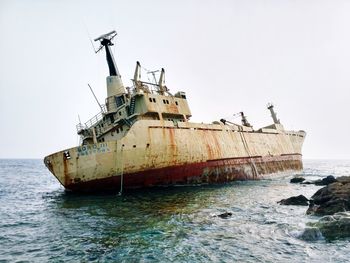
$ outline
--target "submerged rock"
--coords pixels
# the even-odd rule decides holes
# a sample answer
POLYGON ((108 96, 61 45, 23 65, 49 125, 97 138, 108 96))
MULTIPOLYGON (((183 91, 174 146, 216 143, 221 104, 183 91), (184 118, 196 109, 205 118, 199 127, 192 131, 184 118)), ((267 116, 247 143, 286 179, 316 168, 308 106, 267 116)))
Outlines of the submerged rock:
POLYGON ((350 177, 339 177, 336 182, 330 184, 318 190, 311 198, 309 207, 306 214, 323 215, 330 215, 339 212, 350 211, 350 177))
POLYGON ((313 225, 318 228, 322 234, 326 239, 331 240, 342 238, 349 238, 350 236, 350 213, 348 212, 340 212, 342 213, 337 213, 333 215, 330 215, 322 217, 318 222, 313 225))
POLYGON ((305 179, 305 178, 298 176, 293 178, 290 180, 290 183, 300 183, 306 180, 305 179))
POLYGON ((308 200, 305 196, 301 195, 297 196, 294 196, 286 199, 282 199, 282 200, 277 203, 280 203, 282 205, 297 205, 308 206, 309 204, 308 200))
POLYGON ((314 181, 304 181, 302 182, 300 183, 302 184, 314 184, 314 181))
POLYGON ((217 215, 219 217, 223 219, 227 219, 227 218, 232 216, 232 213, 230 212, 224 212, 224 213, 217 215))
POLYGON ((300 236, 300 238, 306 241, 316 241, 324 238, 319 228, 317 227, 309 227, 304 230, 304 231, 300 236))

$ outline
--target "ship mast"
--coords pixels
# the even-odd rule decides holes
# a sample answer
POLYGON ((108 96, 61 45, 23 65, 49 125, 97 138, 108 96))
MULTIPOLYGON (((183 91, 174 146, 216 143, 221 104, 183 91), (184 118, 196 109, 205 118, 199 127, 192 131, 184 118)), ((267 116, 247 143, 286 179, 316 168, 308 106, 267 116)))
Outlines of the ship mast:
POLYGON ((267 106, 268 109, 270 110, 271 116, 274 122, 274 124, 280 124, 280 120, 278 119, 276 114, 274 110, 274 105, 271 103, 270 102, 267 106))
POLYGON ((112 53, 110 46, 112 46, 113 45, 112 40, 117 34, 118 33, 114 30, 97 38, 93 40, 96 41, 100 41, 101 46, 100 46, 96 52, 96 53, 103 49, 104 46, 106 53, 106 58, 109 70, 109 75, 107 78, 107 97, 118 96, 126 93, 122 82, 120 73, 119 72, 112 53))
POLYGON ((100 41, 101 46, 100 46, 96 52, 97 53, 104 47, 105 47, 107 63, 108 63, 109 70, 110 76, 119 76, 120 78, 120 74, 117 67, 115 62, 114 57, 111 51, 110 46, 114 45, 111 40, 117 35, 116 31, 112 31, 108 33, 103 35, 93 40, 96 41, 100 41))

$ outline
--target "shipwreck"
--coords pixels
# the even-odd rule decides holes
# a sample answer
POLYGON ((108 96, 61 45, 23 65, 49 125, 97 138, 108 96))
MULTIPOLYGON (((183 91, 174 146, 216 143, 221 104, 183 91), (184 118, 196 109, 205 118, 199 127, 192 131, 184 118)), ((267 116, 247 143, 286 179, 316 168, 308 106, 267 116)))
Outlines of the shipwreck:
POLYGON ((81 139, 80 145, 51 154, 44 158, 44 163, 50 171, 67 190, 78 191, 94 191, 115 190, 121 192, 125 189, 161 186, 195 184, 222 183, 237 180, 252 180, 261 179, 285 171, 298 171, 302 169, 302 146, 306 135, 304 131, 285 130, 277 117, 272 104, 268 105, 273 121, 271 125, 255 130, 249 123, 243 112, 240 113, 242 123, 238 124, 222 119, 209 124, 190 122, 191 113, 185 92, 181 91, 172 94, 165 84, 165 69, 159 70, 159 78, 152 82, 141 81, 141 65, 137 61, 132 87, 125 87, 111 51, 112 41, 117 32, 113 31, 96 39, 100 44, 99 51, 105 49, 109 72, 107 79, 107 97, 98 114, 85 123, 77 124, 77 131, 81 139))

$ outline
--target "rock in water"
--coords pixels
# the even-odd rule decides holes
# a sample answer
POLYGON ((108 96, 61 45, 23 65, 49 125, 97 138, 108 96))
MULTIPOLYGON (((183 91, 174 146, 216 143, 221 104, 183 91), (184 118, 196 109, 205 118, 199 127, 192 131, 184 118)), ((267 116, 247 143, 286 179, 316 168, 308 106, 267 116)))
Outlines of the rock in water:
POLYGON ((306 180, 305 179, 305 178, 298 176, 293 178, 290 180, 290 183, 300 183, 306 180))
POLYGON ((227 219, 228 217, 232 216, 232 213, 230 212, 224 212, 224 213, 217 215, 219 217, 223 219, 227 219))
POLYGON ((301 195, 297 196, 294 196, 286 199, 282 199, 282 200, 277 203, 280 203, 282 205, 297 205, 308 206, 309 204, 308 200, 305 196, 301 195))
POLYGON ((309 227, 304 230, 305 231, 301 234, 300 238, 306 241, 316 241, 322 239, 323 239, 323 237, 321 232, 319 228, 315 227, 309 227))
POLYGON ((326 176, 328 177, 321 179, 323 180, 318 180, 314 182, 316 186, 317 185, 328 185, 332 183, 337 182, 337 178, 336 180, 334 176, 326 176))
POLYGON ((339 177, 336 182, 330 184, 320 189, 312 196, 312 200, 310 200, 310 205, 307 211, 307 214, 322 215, 330 215, 339 212, 350 211, 350 177, 339 177))
POLYGON ((326 239, 331 240, 342 238, 349 238, 350 236, 350 213, 348 212, 343 212, 339 213, 335 213, 337 214, 322 217, 318 222, 314 224, 317 228, 318 227, 322 234, 326 239))

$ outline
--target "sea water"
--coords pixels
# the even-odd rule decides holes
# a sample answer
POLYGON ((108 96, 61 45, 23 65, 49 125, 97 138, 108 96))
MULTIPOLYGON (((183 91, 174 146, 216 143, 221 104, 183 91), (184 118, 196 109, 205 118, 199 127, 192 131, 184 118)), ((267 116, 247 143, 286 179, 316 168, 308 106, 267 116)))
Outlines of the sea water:
MULTIPOLYGON (((172 187, 132 191, 119 196, 115 193, 103 194, 76 194, 67 192, 44 166, 42 160, 4 160, 0 161, 0 262, 64 262, 68 261, 83 262, 91 261, 102 262, 253 262, 349 262, 350 239, 335 240, 330 242, 321 237, 311 241, 305 241, 300 237, 308 223, 317 221, 318 217, 306 215, 307 206, 283 206, 276 203, 281 199, 301 194, 309 198, 321 187, 313 185, 291 184, 292 173, 267 180, 237 182, 221 185, 172 187), (226 211, 233 214, 225 219, 216 216, 226 211)), ((350 175, 350 161, 318 160, 305 160, 303 176, 311 180, 331 175, 335 176, 350 175)))

